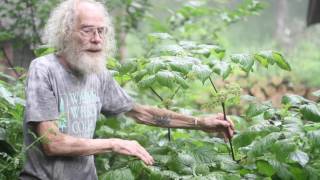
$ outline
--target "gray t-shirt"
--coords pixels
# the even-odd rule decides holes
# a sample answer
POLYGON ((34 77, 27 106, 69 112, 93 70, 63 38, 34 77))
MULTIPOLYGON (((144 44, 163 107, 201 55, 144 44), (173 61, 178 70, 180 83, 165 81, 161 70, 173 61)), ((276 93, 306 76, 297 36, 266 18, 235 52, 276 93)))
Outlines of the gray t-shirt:
MULTIPOLYGON (((62 65, 54 54, 50 54, 33 60, 29 69, 26 90, 26 105, 24 125, 24 141, 26 146, 29 146, 35 139, 31 132, 35 133, 31 124, 34 123, 51 120, 57 120, 59 130, 63 133, 77 137, 88 138, 93 138, 96 122, 99 116, 100 112, 107 116, 114 115, 129 111, 133 105, 131 98, 127 95, 112 77, 107 70, 100 74, 93 74, 80 78, 76 76, 62 65)), ((36 145, 29 149, 26 153, 26 162, 23 170, 20 175, 20 179, 65 180, 89 180, 97 178, 93 155, 87 156, 67 157, 50 157, 45 155, 40 144, 36 142, 36 145)))

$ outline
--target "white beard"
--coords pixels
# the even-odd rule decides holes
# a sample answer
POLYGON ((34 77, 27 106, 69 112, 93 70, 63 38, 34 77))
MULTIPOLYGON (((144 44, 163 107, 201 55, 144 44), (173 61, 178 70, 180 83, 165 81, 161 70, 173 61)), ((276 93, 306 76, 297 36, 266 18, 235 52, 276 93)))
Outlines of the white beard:
POLYGON ((80 47, 71 41, 70 43, 66 49, 65 48, 64 54, 65 58, 69 65, 72 70, 76 72, 76 74, 83 75, 98 74, 107 68, 105 66, 106 54, 105 49, 97 53, 88 52, 86 51, 82 51, 80 47))

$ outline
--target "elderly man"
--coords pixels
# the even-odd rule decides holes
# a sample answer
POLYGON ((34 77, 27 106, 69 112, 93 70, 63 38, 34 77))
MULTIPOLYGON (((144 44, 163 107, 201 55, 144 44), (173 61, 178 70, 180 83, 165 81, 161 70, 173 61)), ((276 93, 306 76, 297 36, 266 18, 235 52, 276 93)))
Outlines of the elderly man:
POLYGON ((27 104, 25 114, 24 130, 25 142, 27 146, 35 141, 34 132, 39 137, 43 137, 47 140, 27 150, 26 162, 23 170, 20 175, 20 179, 56 179, 65 180, 69 179, 86 180, 97 179, 96 171, 94 163, 94 154, 111 152, 138 157, 148 165, 152 165, 154 161, 151 156, 138 142, 114 138, 106 139, 92 139, 98 117, 100 112, 107 116, 123 113, 133 118, 139 123, 156 126, 164 127, 198 129, 206 131, 220 132, 229 138, 233 136, 233 124, 225 120, 221 114, 203 117, 199 118, 180 114, 168 110, 142 105, 134 104, 132 100, 116 82, 105 68, 105 59, 112 53, 114 42, 114 34, 109 15, 102 4, 92 0, 68 0, 61 3, 51 14, 44 32, 44 40, 58 51, 54 54, 50 54, 33 60, 29 69, 26 91, 27 104))

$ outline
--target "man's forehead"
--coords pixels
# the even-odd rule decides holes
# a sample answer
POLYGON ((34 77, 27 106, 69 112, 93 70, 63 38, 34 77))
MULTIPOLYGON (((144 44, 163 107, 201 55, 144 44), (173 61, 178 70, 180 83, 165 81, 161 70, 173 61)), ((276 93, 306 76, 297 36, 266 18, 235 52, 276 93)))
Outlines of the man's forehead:
POLYGON ((77 7, 77 12, 78 22, 80 26, 85 26, 89 25, 96 26, 103 26, 105 21, 105 17, 104 15, 103 8, 94 4, 86 2, 80 2, 77 7))

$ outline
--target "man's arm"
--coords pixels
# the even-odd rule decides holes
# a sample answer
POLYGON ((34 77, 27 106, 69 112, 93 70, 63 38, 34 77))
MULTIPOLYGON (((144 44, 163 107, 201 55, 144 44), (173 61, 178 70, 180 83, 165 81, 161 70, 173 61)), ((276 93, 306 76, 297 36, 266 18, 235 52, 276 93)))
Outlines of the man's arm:
POLYGON ((228 138, 233 136, 234 126, 232 122, 224 119, 223 114, 220 113, 215 115, 200 117, 196 117, 184 115, 165 109, 156 108, 156 107, 147 106, 136 104, 131 111, 125 114, 135 119, 139 123, 155 126, 164 127, 176 128, 197 129, 202 130, 208 132, 222 132, 228 138))
POLYGON ((45 136, 46 141, 42 143, 42 146, 45 154, 49 156, 78 156, 95 154, 109 152, 113 151, 120 154, 135 156, 141 159, 147 164, 153 164, 153 159, 145 149, 135 141, 124 140, 120 139, 90 139, 74 137, 60 132, 57 126, 55 121, 44 121, 36 124, 36 131, 39 136, 45 136))

